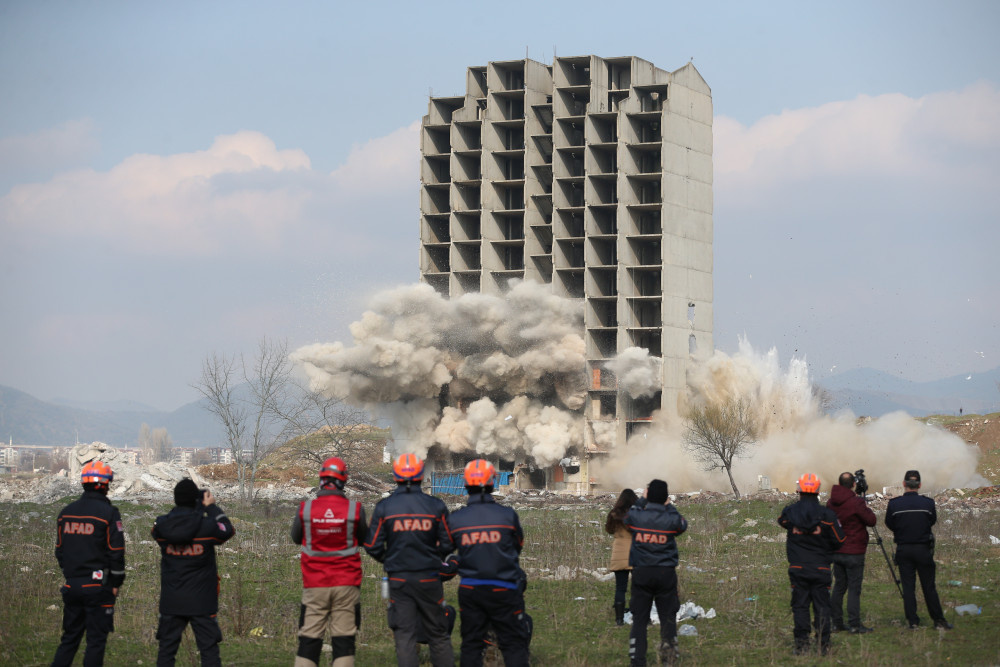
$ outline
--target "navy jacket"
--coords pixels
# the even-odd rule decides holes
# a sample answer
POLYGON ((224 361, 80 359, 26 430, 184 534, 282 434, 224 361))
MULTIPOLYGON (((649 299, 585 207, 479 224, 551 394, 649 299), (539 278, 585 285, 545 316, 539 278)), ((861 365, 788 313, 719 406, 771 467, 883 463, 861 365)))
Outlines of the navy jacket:
POLYGON ((215 548, 233 537, 234 529, 229 519, 215 503, 206 507, 199 505, 194 507, 175 506, 168 514, 157 517, 151 533, 161 548, 161 591, 159 612, 164 615, 187 616, 205 616, 217 613, 219 585, 215 552, 215 548))
POLYGON ((447 524, 448 511, 443 501, 424 493, 418 485, 398 485, 394 492, 376 504, 368 532, 368 540, 363 546, 369 556, 382 563, 387 573, 432 573, 436 577, 442 561, 454 548, 447 524))
POLYGON ((629 565, 634 568, 651 566, 676 567, 679 557, 675 537, 686 531, 687 522, 672 504, 646 503, 643 508, 640 501, 630 509, 624 520, 625 527, 632 533, 632 543, 629 555, 629 565))
POLYGON ((112 505, 104 494, 94 491, 85 491, 79 499, 68 505, 59 513, 57 520, 57 538, 55 554, 66 580, 78 585, 97 583, 116 588, 121 586, 125 578, 124 539, 123 526, 118 508, 112 505))
POLYGON ((786 553, 790 567, 815 567, 829 569, 832 561, 832 554, 839 549, 846 539, 836 514, 833 510, 819 504, 817 494, 800 494, 800 500, 785 507, 778 520, 779 525, 787 530, 786 553))
POLYGON ((491 494, 470 494, 468 504, 454 512, 448 519, 448 526, 456 546, 459 560, 458 573, 463 579, 491 580, 516 584, 525 576, 519 565, 519 555, 523 547, 524 537, 517 512, 511 508, 497 503, 491 494))
POLYGON ((936 509, 934 500, 915 491, 910 491, 889 500, 885 516, 885 524, 894 534, 894 541, 898 544, 933 544, 934 538, 931 528, 936 522, 936 509))

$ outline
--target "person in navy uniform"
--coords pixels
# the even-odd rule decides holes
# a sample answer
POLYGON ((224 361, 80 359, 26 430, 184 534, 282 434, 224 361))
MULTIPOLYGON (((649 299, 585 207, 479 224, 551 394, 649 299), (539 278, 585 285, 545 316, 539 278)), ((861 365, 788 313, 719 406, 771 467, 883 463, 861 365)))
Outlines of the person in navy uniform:
POLYGON ((789 564, 788 574, 792 590, 791 604, 794 623, 794 654, 803 654, 810 650, 810 607, 813 612, 813 623, 819 642, 820 653, 826 654, 829 650, 831 627, 830 588, 832 580, 831 567, 834 554, 846 540, 836 514, 832 509, 820 504, 818 499, 821 483, 816 474, 806 473, 798 479, 799 500, 785 507, 778 519, 778 523, 787 530, 786 553, 789 564))
POLYGON ((114 604, 125 577, 125 551, 123 526, 119 510, 108 501, 107 494, 114 475, 112 469, 103 461, 89 461, 81 469, 81 481, 84 491, 80 498, 66 506, 58 515, 55 554, 66 583, 61 589, 64 605, 61 641, 52 663, 53 667, 70 666, 85 632, 87 644, 83 662, 85 667, 98 667, 103 664, 107 635, 114 630, 114 604))
POLYGON ((629 647, 630 665, 646 666, 647 630, 652 605, 655 603, 660 622, 661 639, 658 653, 663 664, 673 664, 679 656, 677 644, 676 615, 679 609, 678 584, 676 569, 679 558, 676 537, 687 530, 687 522, 670 502, 667 482, 656 478, 649 483, 644 498, 640 498, 628 511, 623 523, 633 536, 629 556, 629 564, 632 568, 632 590, 630 606, 633 616, 629 647))
POLYGON ((424 493, 421 488, 424 463, 414 453, 399 455, 393 465, 393 474, 398 488, 375 505, 364 548, 371 557, 382 563, 389 580, 388 626, 393 630, 398 667, 418 667, 418 634, 426 633, 432 664, 436 667, 452 667, 454 660, 444 602, 444 593, 440 573, 442 560, 455 549, 447 525, 448 511, 443 501, 424 493))
POLYGON ((331 457, 324 462, 319 473, 320 488, 316 498, 302 501, 295 516, 291 530, 291 540, 301 547, 300 565, 303 579, 298 648, 294 667, 316 667, 320 662, 324 633, 330 631, 333 667, 354 667, 355 641, 360 615, 360 589, 362 578, 360 547, 368 534, 364 510, 360 503, 347 497, 344 491, 348 478, 348 467, 340 457, 331 457))
POLYGON ((531 635, 531 621, 525 610, 523 591, 526 586, 526 577, 518 562, 525 538, 517 512, 511 508, 498 504, 492 496, 496 474, 494 466, 482 458, 467 463, 463 476, 468 496, 468 504, 452 513, 447 522, 458 553, 448 561, 457 560, 457 572, 460 576, 459 601, 462 640, 460 662, 461 667, 478 667, 482 665, 486 637, 491 627, 494 632, 506 667, 523 667, 529 665, 529 647, 531 635))
POLYGON ((921 476, 918 470, 908 470, 904 476, 904 494, 891 499, 888 504, 885 516, 885 525, 893 532, 896 545, 895 561, 898 567, 902 589, 905 616, 910 628, 915 630, 922 623, 917 613, 915 589, 916 578, 919 574, 924 599, 935 627, 948 630, 953 626, 946 621, 936 588, 936 566, 933 558, 935 541, 932 529, 937 517, 935 503, 932 498, 916 493, 921 487, 921 476))
POLYGON ((217 620, 219 587, 215 548, 234 537, 234 529, 228 517, 216 503, 210 490, 201 491, 192 480, 185 478, 178 482, 174 489, 175 506, 168 514, 157 517, 150 533, 161 549, 161 592, 159 604, 159 622, 156 637, 159 641, 157 667, 173 667, 185 626, 191 624, 203 667, 218 667, 222 665, 219 648, 222 636, 217 620))

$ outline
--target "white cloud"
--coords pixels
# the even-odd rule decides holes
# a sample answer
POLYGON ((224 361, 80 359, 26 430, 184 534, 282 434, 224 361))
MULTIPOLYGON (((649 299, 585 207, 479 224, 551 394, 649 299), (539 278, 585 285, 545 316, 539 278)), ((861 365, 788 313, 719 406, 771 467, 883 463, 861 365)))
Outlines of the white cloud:
POLYGON ((420 122, 416 121, 410 125, 397 130, 389 135, 371 140, 362 145, 354 146, 345 164, 331 174, 338 186, 357 195, 365 195, 383 192, 386 187, 394 183, 404 183, 415 184, 419 174, 419 136, 420 122))
POLYGON ((763 118, 749 127, 722 115, 714 121, 716 186, 719 192, 734 190, 740 193, 761 188, 779 188, 825 176, 890 176, 894 178, 948 178, 976 179, 982 186, 994 179, 984 179, 984 166, 995 176, 998 165, 996 149, 1000 148, 1000 91, 993 83, 980 83, 959 91, 939 92, 915 99, 901 94, 863 95, 849 101, 832 102, 818 107, 785 111, 763 118))

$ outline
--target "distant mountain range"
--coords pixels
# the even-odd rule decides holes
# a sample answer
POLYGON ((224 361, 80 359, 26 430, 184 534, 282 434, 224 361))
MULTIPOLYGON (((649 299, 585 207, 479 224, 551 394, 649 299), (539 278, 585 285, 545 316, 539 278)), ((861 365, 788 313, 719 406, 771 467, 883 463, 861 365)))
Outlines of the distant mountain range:
POLYGON ((131 401, 120 401, 110 404, 90 404, 62 399, 48 403, 18 390, 0 385, 0 441, 21 444, 66 446, 81 442, 101 441, 117 447, 137 444, 140 427, 145 422, 152 428, 166 428, 176 447, 218 446, 223 444, 223 431, 210 413, 202 407, 202 400, 187 404, 171 412, 160 411, 131 401))
MULTIPOLYGON (((47 402, 15 389, 0 385, 0 441, 51 446, 65 446, 80 442, 100 441, 116 446, 137 444, 140 427, 144 422, 152 428, 166 428, 176 447, 220 446, 224 440, 222 429, 204 406, 203 400, 187 404, 171 412, 165 412, 128 400, 97 404, 60 398, 47 402)), ((900 410, 916 416, 935 414, 958 414, 960 409, 969 414, 985 414, 1000 411, 1000 368, 984 373, 958 376, 930 382, 912 382, 878 370, 865 368, 852 370, 824 378, 815 383, 831 394, 831 410, 849 409, 857 416, 878 416, 900 410)))

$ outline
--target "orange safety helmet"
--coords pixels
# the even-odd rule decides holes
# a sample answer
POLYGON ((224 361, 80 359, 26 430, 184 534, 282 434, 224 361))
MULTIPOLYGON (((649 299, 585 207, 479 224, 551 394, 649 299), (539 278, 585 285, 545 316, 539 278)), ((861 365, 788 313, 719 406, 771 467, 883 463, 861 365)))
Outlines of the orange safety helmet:
POLYGON ((327 478, 332 478, 346 483, 348 476, 348 470, 347 465, 340 457, 330 457, 322 465, 319 475, 320 479, 327 478))
POLYGON ((817 494, 819 493, 821 484, 819 479, 814 473, 806 473, 801 476, 797 482, 799 491, 804 493, 817 494))
POLYGON ((423 461, 414 454, 410 453, 406 453, 399 456, 395 461, 393 465, 393 476, 397 482, 418 482, 422 480, 424 465, 423 461))
POLYGON ((464 470, 464 477, 465 485, 471 487, 481 487, 494 486, 495 469, 493 465, 484 459, 475 459, 467 464, 464 470))
POLYGON ((86 484, 91 483, 109 485, 113 480, 114 475, 110 466, 103 462, 98 460, 94 460, 85 464, 81 471, 81 483, 86 484))

